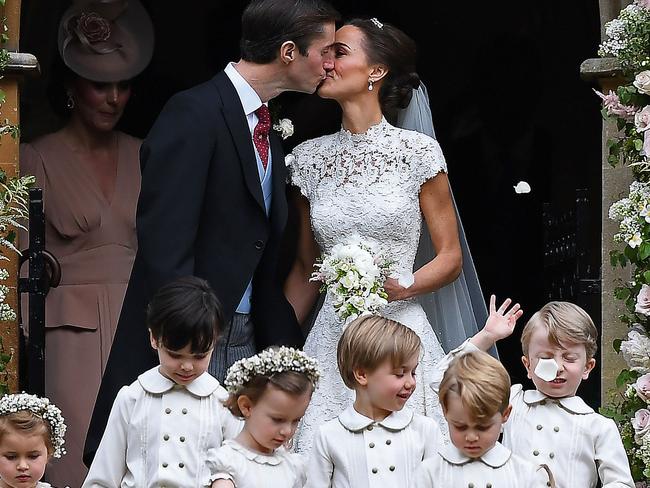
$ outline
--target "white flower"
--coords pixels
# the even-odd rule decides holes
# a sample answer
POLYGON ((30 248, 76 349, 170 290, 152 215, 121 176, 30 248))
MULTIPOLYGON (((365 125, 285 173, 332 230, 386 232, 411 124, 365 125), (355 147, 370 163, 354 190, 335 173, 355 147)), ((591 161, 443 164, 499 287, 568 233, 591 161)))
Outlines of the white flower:
POLYGON ((638 92, 642 94, 650 95, 650 71, 646 70, 641 72, 636 75, 633 85, 637 88, 638 92))
POLYGON ((287 118, 279 119, 279 122, 273 125, 273 129, 280 132, 282 139, 286 139, 294 134, 294 129, 293 124, 291 120, 287 118))
POLYGON ((48 398, 29 394, 24 393, 6 395, 0 398, 0 416, 2 416, 20 411, 29 411, 45 420, 49 424, 51 435, 52 446, 54 450, 53 457, 59 458, 67 452, 64 447, 65 435, 67 428, 60 409, 50 402, 48 398))
POLYGON ((366 306, 366 300, 361 296, 352 296, 349 300, 348 302, 358 310, 364 310, 366 306))
POLYGON ((622 341, 620 348, 622 354, 629 367, 632 371, 636 371, 642 374, 650 372, 650 339, 641 325, 637 324, 630 329, 627 335, 627 340, 622 341))
POLYGON ((642 244, 642 239, 640 233, 636 233, 628 240, 628 244, 631 248, 635 248, 642 244))
POLYGON ((359 280, 358 276, 355 272, 349 271, 340 280, 340 284, 348 290, 357 287, 359 284, 359 280))
POLYGON ((650 106, 645 106, 644 108, 636 113, 634 119, 636 130, 640 133, 644 132, 650 128, 650 106))
POLYGON ((332 298, 332 302, 338 317, 346 323, 365 313, 373 313, 387 303, 383 284, 390 271, 390 264, 372 243, 363 241, 359 236, 354 235, 343 241, 333 246, 329 253, 313 266, 318 270, 312 273, 311 281, 322 281, 321 291, 328 290, 332 298))
POLYGON ((292 371, 305 374, 315 387, 320 375, 317 361, 303 352, 293 348, 282 346, 280 347, 270 347, 258 354, 235 362, 229 369, 224 383, 231 394, 235 394, 252 379, 258 376, 269 376, 288 371, 292 371))
POLYGON ((293 165, 295 162, 295 156, 291 153, 285 156, 285 165, 289 167, 293 165))
POLYGON ((514 186, 515 193, 520 194, 524 194, 529 193, 531 192, 531 188, 529 184, 527 182, 523 181, 519 181, 516 186, 514 186))

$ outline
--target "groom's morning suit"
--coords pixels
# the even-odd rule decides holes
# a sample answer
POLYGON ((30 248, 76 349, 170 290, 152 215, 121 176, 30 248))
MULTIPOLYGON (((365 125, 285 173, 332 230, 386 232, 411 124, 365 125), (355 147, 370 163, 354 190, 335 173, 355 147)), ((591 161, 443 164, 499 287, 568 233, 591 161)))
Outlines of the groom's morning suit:
MULTIPOLYGON (((272 179, 265 179, 253 144, 249 122, 238 93, 227 73, 222 71, 209 81, 172 97, 154 124, 141 149, 142 185, 137 214, 137 228, 139 247, 107 366, 96 403, 85 446, 84 461, 89 465, 101 438, 114 398, 121 387, 134 381, 138 375, 157 364, 157 359, 150 345, 145 322, 146 305, 157 289, 178 276, 195 275, 208 280, 222 304, 228 322, 250 297, 250 316, 254 325, 254 337, 258 351, 273 343, 302 347, 303 337, 292 309, 284 296, 277 270, 282 238, 287 219, 287 204, 285 192, 286 168, 280 138, 271 130, 269 136, 272 179)), ((231 64, 226 70, 233 76, 231 64)))

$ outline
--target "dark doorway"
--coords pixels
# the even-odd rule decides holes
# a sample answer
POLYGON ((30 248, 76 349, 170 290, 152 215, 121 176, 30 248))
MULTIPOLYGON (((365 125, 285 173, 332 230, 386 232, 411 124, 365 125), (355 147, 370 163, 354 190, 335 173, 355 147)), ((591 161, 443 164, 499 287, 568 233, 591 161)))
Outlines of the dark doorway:
MULTIPOLYGON (((467 2, 435 1, 426 4, 416 1, 346 1, 331 2, 347 17, 354 15, 373 16, 396 25, 414 37, 419 47, 419 73, 429 89, 436 133, 448 162, 451 181, 486 298, 494 292, 499 300, 509 296, 520 302, 526 311, 522 323, 551 298, 544 288, 542 208, 545 201, 561 208, 573 206, 576 188, 587 189, 594 232, 589 236, 587 252, 597 268, 600 260, 600 106, 590 87, 579 78, 579 64, 586 58, 595 57, 600 33, 598 0, 467 2), (520 181, 527 181, 533 189, 530 194, 516 194, 513 187, 520 181)), ((153 62, 134 84, 135 94, 122 121, 122 130, 143 138, 168 97, 211 77, 229 61, 238 59, 239 16, 246 2, 207 0, 142 0, 153 18, 157 39, 153 62)), ((56 38, 57 20, 70 2, 62 0, 23 0, 22 50, 38 55, 44 76, 24 83, 21 113, 23 136, 26 141, 55 128, 60 122, 49 105, 47 95, 53 61, 57 58, 56 38)), ((282 116, 292 118, 297 133, 287 141, 287 150, 305 139, 337 130, 339 124, 337 107, 314 96, 286 94, 278 98, 282 116)), ((501 357, 515 382, 525 381, 517 334, 500 345, 501 357)), ((599 400, 599 379, 595 374, 580 392, 595 407, 599 400)), ((598 321, 601 309, 597 299, 587 311, 598 321)))

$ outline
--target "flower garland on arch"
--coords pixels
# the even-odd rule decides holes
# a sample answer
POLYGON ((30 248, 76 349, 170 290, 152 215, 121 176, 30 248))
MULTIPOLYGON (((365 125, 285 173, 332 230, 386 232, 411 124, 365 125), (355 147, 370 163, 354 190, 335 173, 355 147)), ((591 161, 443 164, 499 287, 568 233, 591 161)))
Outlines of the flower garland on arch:
POLYGON ((610 252, 611 266, 632 267, 632 278, 630 282, 622 282, 615 289, 615 297, 624 302, 627 311, 619 317, 630 329, 625 337, 614 341, 614 349, 622 354, 627 364, 616 379, 616 391, 612 392, 606 405, 601 408, 601 413, 616 420, 628 456, 634 480, 641 486, 650 486, 650 0, 636 0, 620 12, 618 17, 606 24, 606 40, 600 45, 599 56, 614 57, 619 61, 626 83, 607 93, 596 92, 603 102, 602 117, 616 123, 619 135, 608 142, 608 161, 613 166, 621 164, 631 168, 634 178, 627 196, 612 204, 609 210, 609 218, 620 223, 613 240, 622 246, 610 252))

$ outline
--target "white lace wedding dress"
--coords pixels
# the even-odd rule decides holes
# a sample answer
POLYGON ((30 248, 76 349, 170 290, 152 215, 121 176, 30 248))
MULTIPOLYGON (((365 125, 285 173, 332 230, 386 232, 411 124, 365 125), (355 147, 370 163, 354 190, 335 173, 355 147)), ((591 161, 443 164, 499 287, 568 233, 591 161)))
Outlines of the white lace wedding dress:
MULTIPOLYGON (((307 141, 297 146, 287 158, 291 181, 310 202, 311 222, 314 235, 323 253, 328 253, 335 244, 355 234, 375 243, 393 260, 395 272, 412 272, 417 250, 422 220, 418 194, 422 184, 446 169, 444 157, 437 142, 428 136, 394 127, 384 119, 381 123, 370 128, 365 134, 354 134, 342 129, 337 133, 307 141)), ((345 386, 338 373, 336 351, 343 325, 336 315, 329 295, 324 303, 306 340, 304 351, 318 360, 321 368, 321 379, 295 437, 294 446, 299 453, 309 451, 316 427, 336 416, 354 401, 354 392, 345 386)), ((406 406, 419 413, 436 418, 444 432, 446 428, 437 397, 428 385, 431 381, 434 362, 445 354, 421 306, 414 299, 390 303, 381 311, 381 315, 399 321, 414 330, 422 341, 423 349, 418 367, 417 388, 406 406)))

